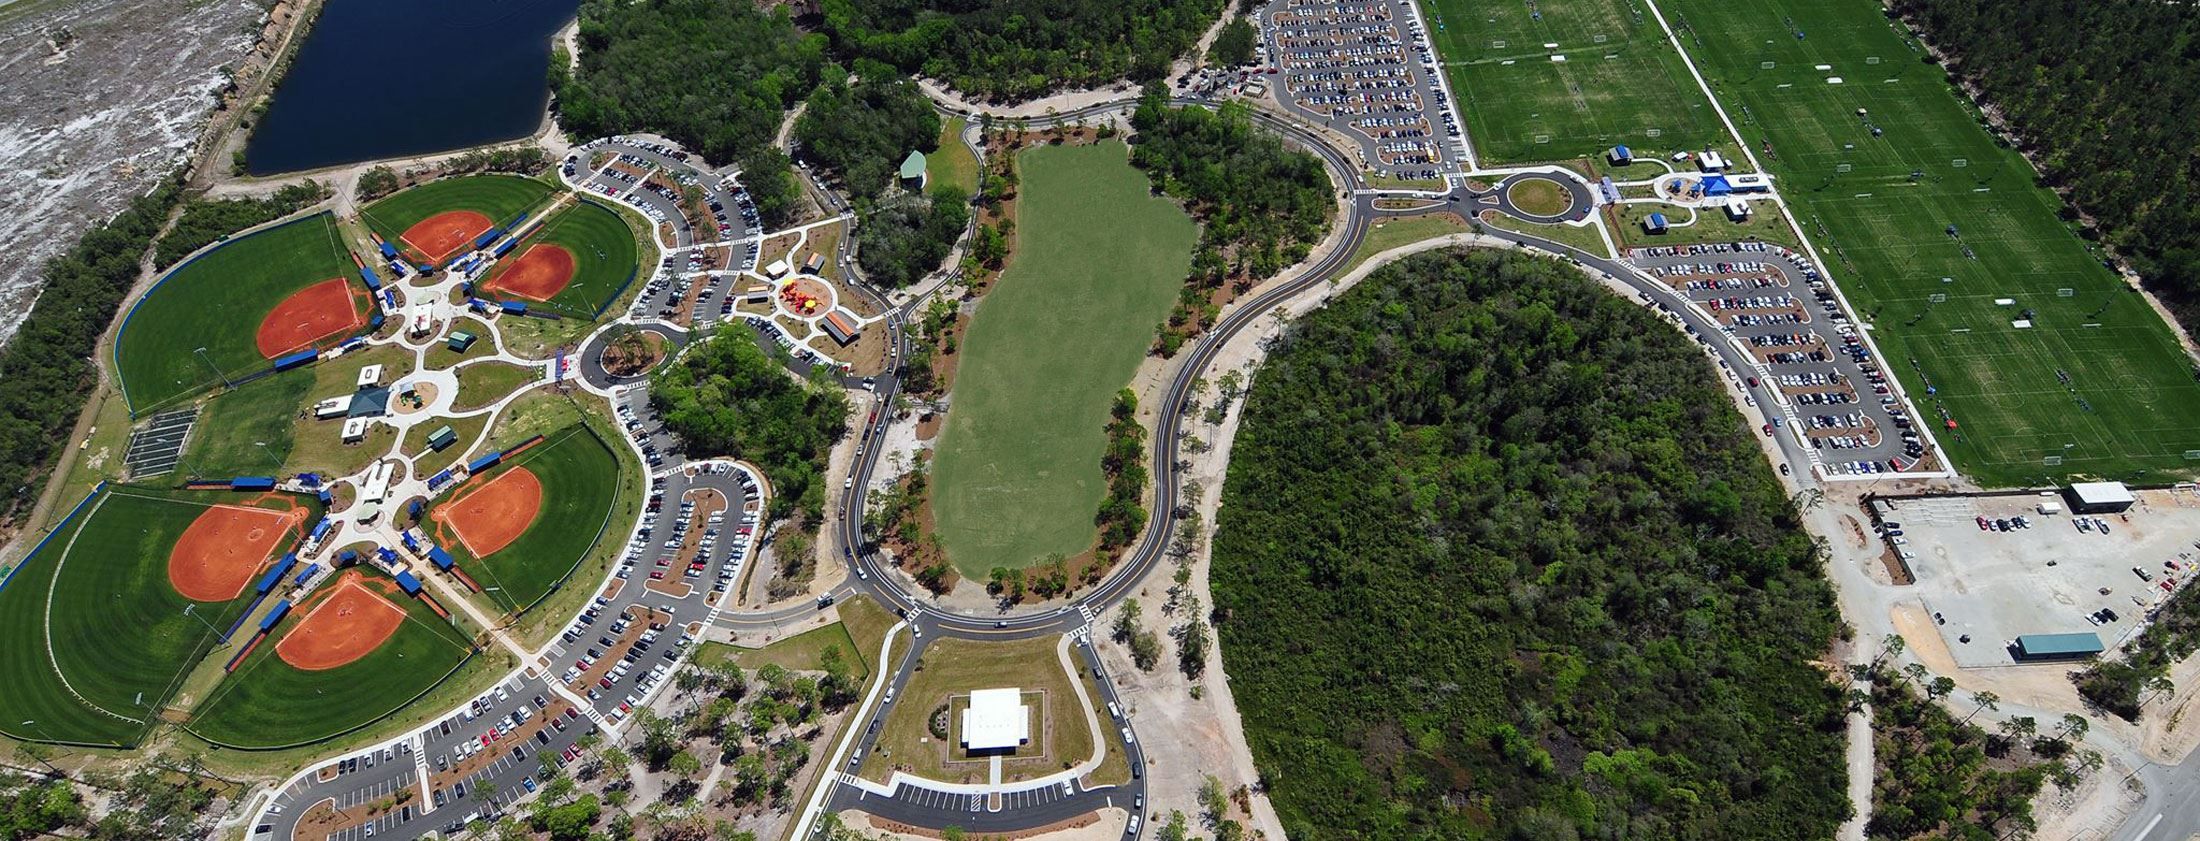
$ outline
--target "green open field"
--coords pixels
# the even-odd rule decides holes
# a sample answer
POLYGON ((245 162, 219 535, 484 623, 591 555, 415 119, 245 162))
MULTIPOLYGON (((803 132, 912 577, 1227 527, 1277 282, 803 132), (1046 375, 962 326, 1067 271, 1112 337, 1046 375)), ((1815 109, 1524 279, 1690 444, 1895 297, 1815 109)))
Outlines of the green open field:
POLYGON ((1962 471, 1988 486, 2039 482, 2076 474, 2156 482, 2190 474, 2200 453, 2200 383, 2167 326, 2122 280, 2101 266, 2083 241, 2058 219, 2059 200, 2034 185, 2032 171, 2016 153, 1998 148, 1937 66, 1920 61, 1921 48, 1868 0, 1833 0, 1817 4, 1777 4, 1764 0, 1671 0, 1661 8, 1688 21, 1682 38, 1752 146, 1769 141, 1775 154, 1764 161, 1840 284, 1875 329, 1874 337, 1929 422, 1943 411, 1960 423, 1960 432, 1940 439, 1962 471), (2034 327, 2011 326, 2029 309, 2034 327))
POLYGON ((931 184, 955 184, 971 195, 977 195, 980 172, 979 161, 960 138, 968 123, 962 117, 946 117, 941 122, 941 132, 936 151, 927 156, 927 173, 931 184))
POLYGON ((1732 221, 1722 208, 1708 207, 1696 211, 1691 224, 1678 224, 1691 219, 1691 209, 1659 202, 1638 202, 1607 206, 1606 219, 1613 222, 1613 235, 1623 247, 1637 247, 1759 240, 1796 248, 1797 239, 1775 206, 1767 202, 1752 202, 1753 212, 1742 222, 1732 221), (1662 213, 1667 217, 1669 226, 1664 234, 1648 234, 1641 224, 1653 213, 1662 213))
POLYGON ((205 403, 179 470, 182 475, 215 478, 243 475, 272 475, 303 472, 344 475, 360 471, 386 451, 395 438, 394 428, 378 423, 360 444, 344 444, 340 436, 342 420, 312 418, 309 409, 319 401, 356 392, 358 373, 369 365, 382 365, 384 385, 412 373, 413 353, 399 346, 384 345, 351 352, 306 368, 271 375, 215 396, 205 403))
POLYGON ((970 327, 934 470, 934 503, 941 539, 961 574, 982 580, 996 567, 1029 567, 1053 554, 1076 555, 1094 544, 1094 517, 1106 489, 1101 466, 1109 408, 1116 392, 1128 384, 1187 273, 1197 226, 1168 200, 1153 196, 1145 178, 1127 164, 1123 144, 1112 142, 1091 146, 1038 147, 1022 153, 1017 252, 970 327))
POLYGON ((1421 0, 1431 38, 1450 79, 1470 140, 1483 163, 1511 163, 1595 157, 1615 143, 1663 148, 1696 148, 1725 139, 1718 119, 1640 0, 1558 0, 1533 4, 1510 0, 1421 0))
POLYGON ((281 748, 327 739, 367 725, 393 713, 458 669, 472 653, 470 635, 433 612, 422 600, 398 595, 385 596, 408 612, 407 621, 374 651, 349 664, 319 671, 298 670, 283 661, 274 650, 282 635, 297 627, 304 614, 294 611, 265 641, 197 707, 188 729, 201 738, 219 745, 251 749, 281 748))
POLYGON ((400 241, 402 234, 414 224, 445 211, 470 210, 479 212, 490 218, 493 224, 501 226, 511 222, 520 212, 532 210, 550 197, 554 191, 550 185, 538 180, 512 175, 484 174, 443 179, 404 190, 368 205, 359 215, 376 234, 413 256, 418 256, 400 241))
POLYGON ((631 480, 621 472, 610 448, 587 426, 575 425, 547 435, 546 440, 489 471, 487 479, 470 479, 465 489, 441 498, 445 504, 515 467, 523 466, 535 474, 543 486, 543 503, 531 526, 510 544, 486 558, 474 558, 455 537, 437 539, 498 606, 508 611, 529 608, 561 582, 600 539, 622 484, 631 480))
POLYGON ((20 566, 0 595, 0 631, 9 642, 0 646, 0 677, 9 688, 0 732, 16 738, 114 745, 133 744, 185 675, 216 643, 218 637, 251 601, 249 593, 224 603, 195 603, 178 594, 168 582, 167 563, 176 539, 210 504, 244 504, 244 494, 109 486, 20 566))
POLYGON ((213 384, 266 368, 269 361, 257 349, 254 332, 269 312, 291 293, 324 280, 355 277, 356 268, 340 245, 332 216, 322 213, 233 240, 177 268, 133 306, 115 342, 115 366, 134 413, 142 413, 213 384))
POLYGON ((566 287, 546 302, 530 306, 546 306, 570 317, 593 318, 614 300, 639 270, 637 235, 621 213, 585 197, 549 219, 514 247, 488 276, 489 282, 511 265, 530 247, 539 243, 562 246, 574 256, 574 275, 566 287))

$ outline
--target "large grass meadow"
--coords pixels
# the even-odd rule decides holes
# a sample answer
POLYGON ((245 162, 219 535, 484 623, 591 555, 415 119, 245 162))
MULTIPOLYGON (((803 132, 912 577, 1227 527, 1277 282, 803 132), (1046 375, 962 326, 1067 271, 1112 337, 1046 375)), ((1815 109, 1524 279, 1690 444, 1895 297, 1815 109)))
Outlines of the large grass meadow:
POLYGON ((1152 195, 1146 178, 1128 165, 1123 144, 1110 142, 1092 146, 1039 147, 1022 153, 1017 253, 970 326, 934 469, 933 501, 939 532, 949 556, 964 575, 982 579, 995 567, 1028 567, 1056 553, 1071 557, 1091 547, 1096 531, 1094 517, 1106 489, 1101 466, 1109 408, 1116 392, 1128 384, 1186 276, 1198 233, 1195 224, 1169 201, 1152 195))
POLYGON ((2081 475, 2159 482, 2190 474, 2196 464, 2185 453, 2200 450, 2200 388, 2192 366, 2164 321, 2058 217, 2059 199, 2034 184, 2032 170, 2015 152, 2001 148, 1914 40, 1869 0, 1833 0, 1818 4, 1776 4, 1767 0, 1668 0, 1662 6, 1752 147, 1771 144, 1764 161, 1843 288, 1874 328, 1873 335, 1961 471, 1987 485, 2028 484, 2081 475), (1941 425, 1942 411, 1959 424, 1952 434, 1941 425), (2029 312, 2030 328, 2013 326, 2029 312))
POLYGON ((273 749, 311 743, 350 732, 392 714, 446 678, 472 655, 471 635, 435 613, 422 600, 392 594, 386 597, 407 611, 407 620, 375 650, 348 664, 320 671, 300 670, 283 661, 275 650, 281 635, 298 627, 305 613, 296 611, 198 706, 188 728, 201 738, 219 745, 250 749, 273 749))
POLYGON ((1480 159, 1487 163, 1516 163, 1593 156, 1616 143, 1660 149, 1700 148, 1726 139, 1717 117, 1640 0, 1565 0, 1528 4, 1513 0, 1421 0, 1431 39, 1452 83, 1466 130, 1480 159))
POLYGON ((115 342, 116 370, 133 412, 142 413, 216 384, 264 369, 269 361, 258 351, 254 332, 272 309, 293 292, 322 281, 352 276, 356 269, 340 242, 332 215, 321 213, 232 240, 175 269, 133 306, 115 342))
POLYGON ((491 471, 487 478, 469 480, 466 490, 445 499, 446 503, 514 468, 524 467, 535 474, 543 486, 543 504, 529 528, 510 544, 484 558, 473 558, 462 542, 453 539, 439 542, 503 610, 530 608, 564 580, 601 538, 623 484, 629 480, 607 445, 586 425, 575 425, 547 435, 545 440, 491 471))
POLYGON ((132 744, 172 695, 185 674, 217 643, 217 629, 226 630, 251 600, 250 591, 224 603, 195 603, 178 594, 169 583, 167 565, 175 541, 210 504, 242 504, 239 494, 115 486, 105 490, 31 556, 0 591, 0 629, 8 643, 0 646, 0 677, 8 687, 0 732, 19 738, 98 744, 132 744))

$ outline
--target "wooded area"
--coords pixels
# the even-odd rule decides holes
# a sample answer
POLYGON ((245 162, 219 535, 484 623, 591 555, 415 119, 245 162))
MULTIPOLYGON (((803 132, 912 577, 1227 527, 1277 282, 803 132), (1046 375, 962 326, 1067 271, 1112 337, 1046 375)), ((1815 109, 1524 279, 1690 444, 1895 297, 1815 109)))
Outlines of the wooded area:
POLYGON ((2141 633, 2124 644, 2118 657, 2095 660, 2074 678, 2078 690, 2087 700, 2128 721, 2138 720, 2143 702, 2156 694, 2174 691, 2170 668, 2200 650, 2200 597, 2190 588, 2182 588, 2172 595, 2141 633))
POLYGON ((863 59, 856 64, 854 81, 835 79, 820 85, 807 99, 803 112, 796 122, 793 135, 800 158, 815 165, 856 197, 875 197, 893 185, 899 165, 911 150, 934 151, 941 131, 939 115, 913 82, 886 65, 863 59))
POLYGON ((784 113, 814 89, 827 62, 825 37, 797 31, 783 8, 768 12, 740 0, 662 0, 646 3, 588 0, 579 11, 580 69, 574 74, 553 73, 560 124, 572 137, 591 138, 640 131, 658 132, 715 163, 737 161, 772 140, 784 113))
POLYGON ((1922 27, 1934 45, 1950 54, 1952 73, 1972 84, 2007 123, 2051 185, 2061 189, 2098 223, 2101 236, 2125 256, 2188 331, 2200 325, 2200 163, 2192 152, 2191 109, 2179 105, 2200 80, 2200 13, 2189 5, 2110 0, 1897 0, 1893 7, 1922 27))
POLYGON ((649 396, 671 430, 695 457, 728 457, 746 460, 762 468, 771 487, 771 514, 775 518, 800 510, 805 518, 805 532, 821 522, 826 491, 823 475, 828 448, 844 434, 849 406, 845 393, 835 385, 805 383, 794 379, 780 361, 766 354, 749 331, 724 331, 688 351, 676 364, 663 367, 652 379, 649 396))
POLYGON ((1316 155, 1288 147, 1277 135, 1254 126, 1246 105, 1229 101, 1216 110, 1199 107, 1170 107, 1162 90, 1150 87, 1133 116, 1134 140, 1132 163, 1147 172, 1156 189, 1180 200, 1202 225, 1201 241, 1193 259, 1191 276, 1161 333, 1160 350, 1169 354, 1219 314, 1213 293, 1233 282, 1240 291, 1303 259, 1324 234, 1335 209, 1328 174, 1316 155))
POLYGON ((1237 438, 1213 547, 1214 615, 1249 742, 1288 833, 1307 838, 1829 838, 1848 812, 1842 756, 1843 692, 1811 661, 1824 655, 1840 626, 1817 550, 1699 350, 1660 320, 1557 261, 1478 249, 1425 254, 1386 268, 1288 329, 1255 379, 1237 438))
POLYGON ((1162 78, 1174 59, 1188 52, 1223 9, 1223 0, 998 0, 979 4, 936 0, 831 0, 822 4, 825 27, 833 33, 837 49, 892 64, 905 72, 937 79, 977 99, 1021 101, 1066 88, 1095 87, 1126 78, 1141 82, 1162 78))
POLYGON ((1994 708, 1999 699, 1991 693, 1981 693, 1968 716, 1958 720, 1939 701, 1955 689, 1953 680, 1943 676, 1926 680, 1924 667, 1915 663, 1902 673, 1881 662, 1855 668, 1872 683, 1868 695, 1873 723, 1875 775, 1868 837, 1877 841, 1912 839, 1962 839, 1966 841, 1994 841, 2037 828, 2030 803, 2052 771, 2065 783, 2077 782, 2069 767, 2054 761, 2072 754, 2067 723, 2056 735, 2040 735, 2032 718, 2015 719, 1992 737, 1970 721, 1979 713, 1994 708))
POLYGON ((858 260, 868 280, 879 287, 900 288, 915 283, 939 267, 970 220, 969 196, 957 185, 943 183, 934 186, 929 195, 899 194, 875 202, 859 201, 864 222, 856 228, 858 260))
POLYGON ((73 248, 45 263, 39 297, 17 333, 0 350, 0 493, 0 522, 13 523, 35 504, 44 480, 98 379, 91 358, 123 299, 140 275, 139 263, 179 195, 173 183, 165 183, 148 195, 139 197, 107 223, 84 234, 73 248))

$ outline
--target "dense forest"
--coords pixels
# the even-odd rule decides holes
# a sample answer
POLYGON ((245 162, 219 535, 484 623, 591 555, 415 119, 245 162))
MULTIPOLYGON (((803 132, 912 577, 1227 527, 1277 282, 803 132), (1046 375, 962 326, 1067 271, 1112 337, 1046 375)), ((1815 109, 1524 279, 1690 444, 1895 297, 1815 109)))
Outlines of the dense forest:
POLYGON ((1213 544, 1214 617, 1250 745, 1288 833, 1304 838, 1827 839, 1848 812, 1842 758, 1843 692, 1810 661, 1823 656, 1840 625, 1813 543, 1698 349, 1652 316, 1555 260, 1462 249, 1423 255, 1385 268, 1289 329, 1274 345, 1246 400, 1213 544))
POLYGON ((939 268, 970 220, 969 197, 957 184, 939 183, 927 195, 899 194, 873 202, 859 202, 864 222, 855 229, 858 245, 857 259, 870 283, 890 288, 906 287, 939 268))
POLYGON ((840 50, 893 64, 906 72, 937 79, 974 98, 1013 101, 1029 99, 1066 87, 1093 87, 1124 79, 1147 81, 1164 77, 1174 59, 1190 51, 1223 9, 1223 0, 993 0, 979 3, 936 0, 827 0, 821 4, 825 21, 840 50))
POLYGON ((793 378, 780 361, 767 354, 746 330, 725 331, 684 353, 677 364, 664 367, 651 379, 650 396, 666 423, 694 455, 744 459, 762 468, 771 486, 771 513, 775 518, 800 510, 809 528, 822 518, 826 489, 823 475, 828 449, 844 432, 849 406, 845 393, 835 385, 806 383, 793 378))
POLYGON ((1218 314, 1214 291, 1233 282, 1241 290, 1303 259, 1324 234, 1334 210, 1331 182, 1319 157, 1287 146, 1277 135, 1254 126, 1246 105, 1230 101, 1217 109, 1169 106, 1162 90, 1150 87, 1133 116, 1134 140, 1132 163, 1147 172, 1156 189, 1180 200, 1202 225, 1202 239, 1194 255, 1191 277, 1162 332, 1161 349, 1168 354, 1218 314))
POLYGON ((173 184, 165 184, 147 196, 141 196, 104 225, 85 233, 70 250, 49 260, 42 270, 42 292, 16 335, 0 348, 0 495, 0 522, 12 523, 28 511, 98 377, 91 361, 97 344, 139 273, 139 263, 179 195, 173 184))
POLYGON ((2047 182, 2064 190, 2099 225, 2101 234, 2127 258, 2188 330, 2200 327, 2200 156, 2192 155, 2193 110, 2179 105, 2200 82, 2200 12, 2188 4, 2106 0, 1897 0, 1893 7, 1920 25, 1935 45, 1952 55, 1951 71, 1974 86, 2001 115, 2042 170, 2047 182))
POLYGON ((579 13, 580 68, 569 76, 562 67, 552 67, 560 123, 572 136, 590 138, 637 131, 659 132, 717 164, 738 160, 772 140, 784 111, 812 92, 826 64, 825 37, 800 33, 782 9, 768 12, 742 0, 660 0, 634 4, 623 0, 586 0, 579 13))
POLYGON ((2099 766, 2099 755, 2074 750, 2065 737, 2083 731, 2083 718, 2075 731, 2068 722, 2054 734, 2040 734, 2032 718, 2015 718, 1993 736, 1971 722, 1980 712, 1996 708, 1999 699, 1991 692, 1978 694, 1968 715, 1958 720, 1939 701, 1955 689, 1953 680, 1944 676, 1927 679, 1923 665, 1912 664, 1906 671, 1896 671, 1883 661, 1854 668, 1871 683, 1867 693, 1873 721, 1875 776, 1867 836, 1875 841, 1903 841, 1907 839, 1963 839, 1967 841, 1996 841, 2036 829, 2031 801, 2051 775, 2064 785, 2075 784, 2078 768, 2099 766))
MULTIPOLYGON (((78 838, 93 841, 151 841, 155 839, 204 838, 215 834, 213 817, 206 811, 217 802, 215 793, 196 758, 149 757, 125 775, 95 771, 78 773, 77 781, 102 795, 104 816, 93 818, 83 796, 67 782, 33 780, 12 771, 0 771, 0 841, 54 838, 78 838)), ((46 763, 45 748, 26 745, 18 749, 34 766, 46 763)))
POLYGON ((833 80, 819 86, 806 100, 806 105, 793 130, 801 158, 813 163, 857 197, 874 197, 892 185, 900 163, 911 150, 933 151, 940 135, 940 117, 913 81, 878 62, 858 61, 854 80, 833 80))
POLYGON ((264 199, 243 198, 218 200, 194 199, 188 202, 174 226, 157 241, 154 264, 165 269, 197 249, 245 229, 281 218, 326 198, 330 193, 325 186, 311 179, 279 188, 272 196, 264 199))

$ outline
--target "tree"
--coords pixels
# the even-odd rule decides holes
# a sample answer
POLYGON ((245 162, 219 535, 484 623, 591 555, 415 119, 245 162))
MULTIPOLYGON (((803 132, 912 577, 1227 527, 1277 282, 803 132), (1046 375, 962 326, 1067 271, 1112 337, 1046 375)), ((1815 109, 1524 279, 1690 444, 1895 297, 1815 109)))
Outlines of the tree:
POLYGON ((1163 77, 1172 61, 1190 51, 1223 8, 1221 0, 1182 2, 1139 0, 1101 4, 1062 5, 1030 0, 1005 0, 979 5, 961 5, 934 0, 895 3, 888 0, 853 0, 824 6, 823 25, 848 51, 937 79, 976 99, 1018 102, 1064 88, 1095 88, 1123 78, 1142 81, 1163 77))
POLYGON ((1254 60, 1257 35, 1253 26, 1248 19, 1240 15, 1224 25, 1210 46, 1207 57, 1209 66, 1220 68, 1232 68, 1250 64, 1254 60))
POLYGON ((570 803, 550 808, 534 825, 537 830, 546 832, 553 841, 583 841, 588 838, 602 812, 602 805, 595 794, 586 794, 570 803))
POLYGON ((749 194, 756 208, 760 223, 767 228, 780 228, 793 224, 802 205, 801 186, 793 173, 791 160, 785 152, 771 146, 761 146, 745 154, 738 160, 740 184, 749 194))
POLYGON ((1974 692, 1973 699, 1976 708, 1963 720, 1967 723, 1981 711, 1992 710, 1998 710, 1999 695, 1990 691, 1974 692))
POLYGON ((1204 774, 1198 793, 1198 799, 1203 815, 1204 821, 1211 827, 1219 826, 1228 817, 1229 803, 1220 780, 1212 774, 1204 774))
POLYGON ((822 520, 825 488, 824 459, 830 447, 844 432, 850 404, 842 389, 806 385, 788 376, 787 370, 741 331, 725 331, 689 348, 676 363, 660 367, 651 379, 650 397, 669 429, 679 436, 691 454, 721 455, 745 460, 762 467, 775 492, 769 513, 776 518, 800 510, 808 527, 822 520))
POLYGON ((1142 610, 1139 602, 1135 597, 1124 601, 1119 607, 1116 621, 1113 627, 1113 638, 1120 643, 1126 643, 1141 629, 1139 624, 1142 610))
POLYGON ((892 185, 898 166, 910 151, 936 151, 941 131, 938 114, 913 81, 889 66, 869 60, 857 61, 853 79, 829 80, 811 93, 793 131, 801 156, 860 199, 875 197, 892 185))
POLYGON ((399 177, 388 165, 377 165, 367 170, 360 175, 357 186, 357 197, 363 201, 369 201, 395 192, 399 187, 399 177))

